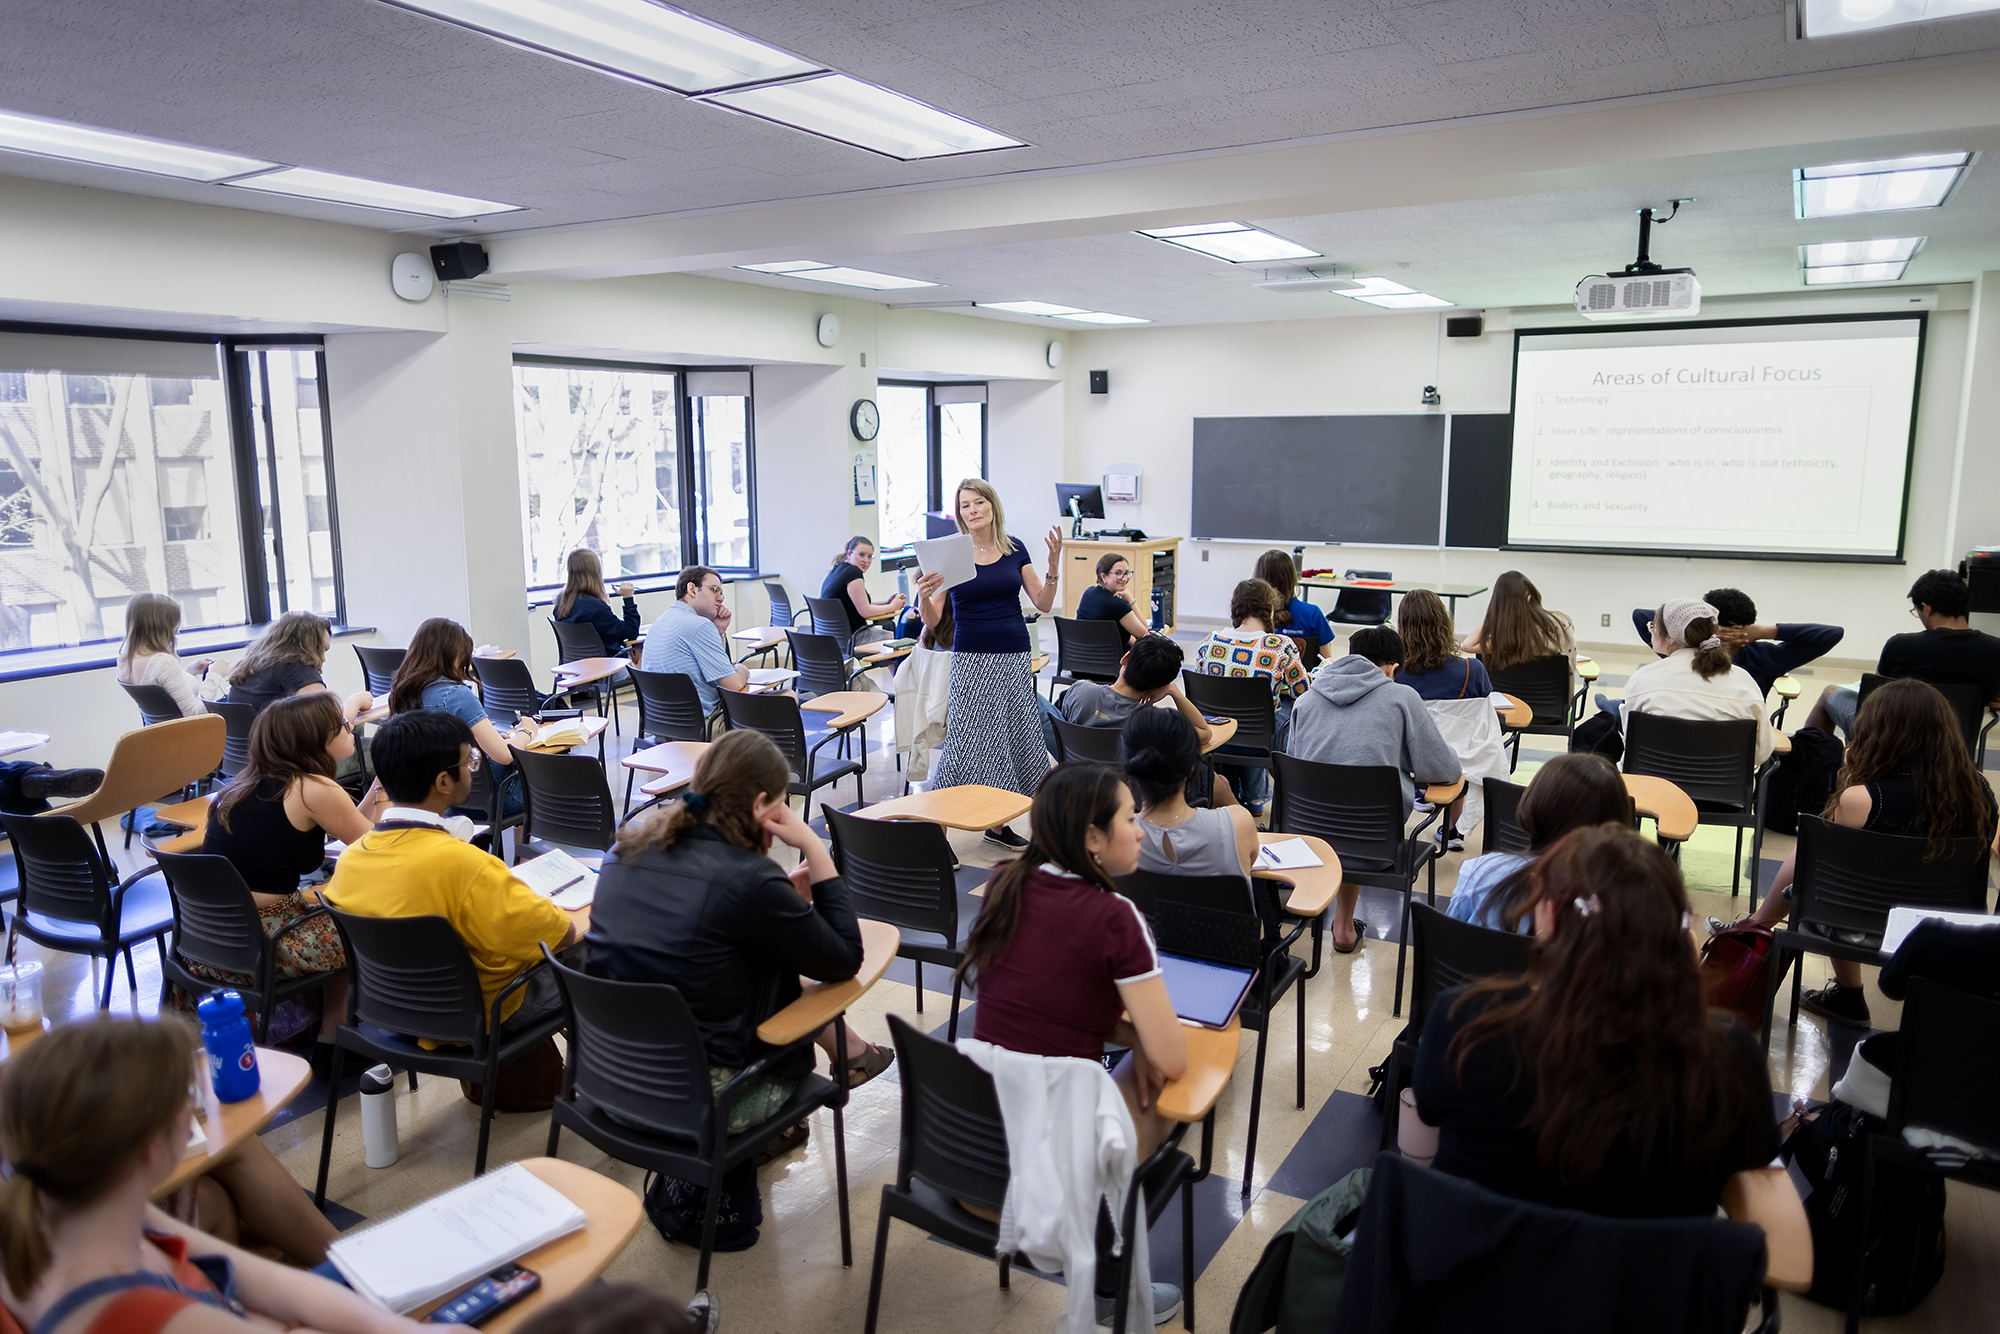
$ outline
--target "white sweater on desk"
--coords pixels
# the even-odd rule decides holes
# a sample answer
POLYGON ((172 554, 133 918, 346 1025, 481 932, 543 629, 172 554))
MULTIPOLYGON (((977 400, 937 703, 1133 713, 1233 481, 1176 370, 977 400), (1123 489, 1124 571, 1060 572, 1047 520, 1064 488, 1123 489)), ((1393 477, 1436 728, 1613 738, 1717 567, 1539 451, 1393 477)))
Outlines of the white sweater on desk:
POLYGON ((1695 650, 1682 648, 1664 658, 1638 667, 1628 677, 1621 716, 1621 729, 1634 711, 1689 720, 1754 720, 1758 725, 1755 763, 1760 766, 1772 755, 1775 735, 1764 709, 1765 701, 1753 678, 1741 668, 1733 666, 1726 672, 1706 681, 1694 669, 1695 650))

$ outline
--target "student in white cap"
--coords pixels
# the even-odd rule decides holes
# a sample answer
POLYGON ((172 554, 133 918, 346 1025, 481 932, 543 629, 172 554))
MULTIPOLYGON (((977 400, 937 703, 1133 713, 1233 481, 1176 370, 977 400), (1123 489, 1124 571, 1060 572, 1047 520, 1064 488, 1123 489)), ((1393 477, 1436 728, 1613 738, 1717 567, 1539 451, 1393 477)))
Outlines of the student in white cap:
POLYGON ((1764 711, 1763 693, 1749 673, 1734 665, 1720 635, 1717 608, 1696 599, 1676 599, 1660 607, 1650 626, 1654 650, 1664 655, 1659 661, 1640 665, 1627 680, 1621 726, 1636 712, 1693 720, 1754 720, 1758 725, 1755 762, 1761 765, 1772 753, 1775 734, 1764 711))

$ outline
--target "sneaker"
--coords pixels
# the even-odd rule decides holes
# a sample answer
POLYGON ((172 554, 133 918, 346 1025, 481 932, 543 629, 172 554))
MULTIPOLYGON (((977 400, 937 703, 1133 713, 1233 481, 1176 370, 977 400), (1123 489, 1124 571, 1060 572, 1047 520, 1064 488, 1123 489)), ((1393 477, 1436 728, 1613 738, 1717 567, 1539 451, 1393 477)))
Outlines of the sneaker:
POLYGON ((1593 701, 1600 712, 1609 714, 1615 712, 1611 698, 1606 694, 1600 692, 1593 696, 1593 701))
POLYGON ((1414 811, 1418 813, 1427 813, 1434 808, 1432 804, 1420 796, 1414 800, 1413 807, 1414 811))
MULTIPOLYGON (((1153 1283, 1152 1288, 1155 1326, 1166 1324, 1178 1314, 1181 1306, 1181 1291, 1171 1284, 1153 1283)), ((1115 1298, 1098 1294, 1096 1298, 1096 1323, 1102 1327, 1110 1327, 1115 1311, 1115 1298)))
POLYGON ((1709 916, 1704 920, 1708 933, 1713 936, 1733 927, 1742 925, 1750 920, 1750 914, 1744 913, 1733 921, 1726 923, 1717 916, 1709 916))
POLYGON ((719 1301, 711 1291, 699 1289, 684 1310, 694 1334, 716 1334, 720 1323, 719 1301))
POLYGON ((1800 1003, 1805 1010, 1833 1021, 1858 1027, 1868 1027, 1871 1021, 1863 987, 1845 987, 1830 982, 1826 987, 1805 992, 1800 1003))
POLYGON ((1436 832, 1436 839, 1443 851, 1462 852, 1465 848, 1465 841, 1463 835, 1455 826, 1439 828, 1436 832))
POLYGON ((50 798, 82 798, 96 791, 102 785, 104 770, 95 768, 52 769, 47 767, 21 773, 19 780, 21 795, 29 800, 44 800, 50 798))
POLYGON ((1011 850, 1022 850, 1028 846, 1028 840, 1003 825, 985 832, 984 837, 986 841, 1011 850))

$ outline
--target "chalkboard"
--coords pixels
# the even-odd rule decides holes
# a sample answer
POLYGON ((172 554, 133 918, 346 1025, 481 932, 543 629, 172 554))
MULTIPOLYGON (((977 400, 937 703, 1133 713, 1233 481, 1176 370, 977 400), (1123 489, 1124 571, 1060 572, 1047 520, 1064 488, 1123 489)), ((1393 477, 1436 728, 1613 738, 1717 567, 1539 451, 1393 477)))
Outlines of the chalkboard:
POLYGON ((1445 418, 1442 414, 1261 417, 1198 417, 1194 419, 1191 535, 1198 539, 1252 539, 1282 544, 1311 543, 1438 545, 1443 486, 1445 418))
POLYGON ((1512 423, 1511 414, 1455 414, 1450 417, 1450 452, 1447 489, 1447 519, 1445 544, 1450 547, 1499 548, 1505 544, 1509 509, 1512 423))

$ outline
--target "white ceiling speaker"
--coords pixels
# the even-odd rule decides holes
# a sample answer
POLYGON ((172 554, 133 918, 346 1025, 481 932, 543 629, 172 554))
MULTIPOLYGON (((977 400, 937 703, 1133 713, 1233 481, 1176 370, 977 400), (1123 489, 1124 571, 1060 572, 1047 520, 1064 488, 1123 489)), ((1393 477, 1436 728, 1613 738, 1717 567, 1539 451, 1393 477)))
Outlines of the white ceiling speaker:
POLYGON ((411 302, 422 302, 432 294, 437 283, 429 258, 413 251, 396 255, 392 263, 391 272, 392 289, 398 297, 411 302))
POLYGON ((1063 356, 1063 344, 1059 341, 1050 341, 1046 349, 1046 362, 1051 369, 1060 367, 1063 356))
POLYGON ((841 330, 841 321, 835 313, 825 313, 818 318, 816 329, 816 338, 821 347, 832 348, 838 342, 841 330))

